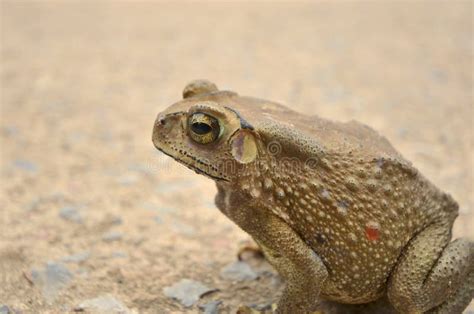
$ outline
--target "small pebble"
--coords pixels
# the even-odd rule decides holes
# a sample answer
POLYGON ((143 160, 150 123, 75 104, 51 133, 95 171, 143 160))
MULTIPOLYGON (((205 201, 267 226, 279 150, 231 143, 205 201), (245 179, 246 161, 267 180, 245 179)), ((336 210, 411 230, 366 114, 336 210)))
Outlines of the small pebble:
POLYGON ((85 261, 89 258, 91 254, 90 251, 85 251, 76 254, 67 256, 65 257, 61 260, 62 262, 71 263, 80 263, 85 261))
POLYGON ((120 301, 110 295, 104 295, 93 299, 89 299, 84 301, 75 308, 75 311, 87 311, 103 313, 130 313, 130 310, 120 301))
POLYGON ((208 287, 199 282, 193 280, 187 279, 183 279, 178 282, 168 287, 163 288, 163 291, 166 296, 177 300, 186 307, 189 307, 193 305, 199 300, 201 296, 207 293, 216 290, 208 287))
POLYGON ((216 300, 218 301, 214 301, 204 304, 200 305, 199 307, 203 312, 205 314, 217 314, 219 313, 218 308, 221 303, 222 305, 222 301, 216 300))
POLYGON ((38 169, 37 165, 31 161, 19 159, 14 161, 14 166, 22 170, 30 172, 36 172, 38 169))
POLYGON ((111 254, 112 259, 113 258, 128 258, 128 254, 124 252, 118 251, 116 251, 111 254))
POLYGON ((258 274, 254 271, 252 269, 247 263, 240 261, 236 261, 226 266, 222 269, 220 274, 222 278, 235 281, 241 281, 254 280, 258 278, 258 274))
POLYGON ((34 199, 26 208, 27 211, 35 211, 47 206, 55 203, 64 200, 64 194, 60 193, 56 193, 49 195, 45 196, 41 196, 34 199))
POLYGON ((70 221, 77 223, 82 223, 83 221, 82 215, 81 214, 77 207, 69 206, 68 206, 60 209, 59 216, 64 219, 70 221))
POLYGON ((260 304, 253 306, 252 307, 256 309, 258 311, 267 311, 272 310, 272 303, 270 302, 268 303, 260 304))
POLYGON ((113 216, 111 219, 111 224, 116 225, 121 225, 123 223, 123 219, 119 216, 113 216))
POLYGON ((123 237, 122 233, 117 231, 110 231, 102 235, 102 240, 106 242, 120 241, 123 237))

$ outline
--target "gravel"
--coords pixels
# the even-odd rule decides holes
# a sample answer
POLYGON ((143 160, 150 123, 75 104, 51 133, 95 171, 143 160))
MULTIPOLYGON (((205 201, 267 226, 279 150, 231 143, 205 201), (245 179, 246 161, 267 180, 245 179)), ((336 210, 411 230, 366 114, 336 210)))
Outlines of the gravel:
POLYGON ((110 295, 104 295, 93 299, 89 299, 84 301, 78 305, 75 309, 77 311, 87 311, 103 313, 130 313, 130 310, 120 301, 110 295))
POLYGON ((205 314, 218 314, 219 312, 218 308, 222 302, 223 301, 218 300, 217 301, 213 301, 199 306, 199 307, 203 312, 205 314))
POLYGON ((48 303, 52 303, 54 301, 61 291, 68 287, 73 277, 73 275, 66 266, 62 264, 54 262, 48 262, 44 268, 45 269, 35 269, 31 271, 32 281, 33 279, 34 284, 40 287, 43 296, 48 303))
POLYGON ((67 256, 61 259, 62 262, 69 263, 80 263, 85 261, 90 257, 91 253, 90 251, 84 251, 79 253, 67 256))
POLYGON ((77 223, 81 223, 83 222, 83 218, 81 213, 78 209, 77 207, 69 206, 60 209, 59 214, 60 217, 68 221, 71 221, 77 223))
POLYGON ((163 291, 166 296, 177 300, 186 307, 189 307, 195 304, 200 298, 203 295, 210 292, 215 291, 215 289, 209 288, 200 282, 188 279, 183 279, 169 287, 164 287, 163 291))
POLYGON ((104 234, 103 233, 102 239, 103 241, 108 242, 118 241, 122 240, 123 236, 124 235, 120 232, 116 231, 110 231, 104 234))
POLYGON ((258 274, 246 263, 241 261, 236 261, 226 266, 222 269, 220 274, 222 278, 235 281, 245 281, 254 280, 258 278, 258 274))

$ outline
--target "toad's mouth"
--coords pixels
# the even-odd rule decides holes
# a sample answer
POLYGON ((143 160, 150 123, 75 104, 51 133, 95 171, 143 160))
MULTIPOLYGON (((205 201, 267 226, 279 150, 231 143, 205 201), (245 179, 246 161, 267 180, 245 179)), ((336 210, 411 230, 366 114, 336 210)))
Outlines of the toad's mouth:
MULTIPOLYGON (((177 157, 165 149, 166 148, 161 147, 155 143, 155 147, 160 151, 166 155, 172 158, 195 172, 195 173, 203 175, 217 181, 222 181, 229 182, 230 180, 223 176, 219 176, 216 174, 211 174, 210 171, 206 171, 200 168, 201 167, 209 169, 214 169, 217 171, 216 167, 203 161, 196 158, 191 155, 184 153, 184 157, 177 157), (196 164, 200 164, 199 168, 196 164)), ((172 147, 168 147, 173 151, 182 155, 183 155, 183 152, 176 149, 172 147)))

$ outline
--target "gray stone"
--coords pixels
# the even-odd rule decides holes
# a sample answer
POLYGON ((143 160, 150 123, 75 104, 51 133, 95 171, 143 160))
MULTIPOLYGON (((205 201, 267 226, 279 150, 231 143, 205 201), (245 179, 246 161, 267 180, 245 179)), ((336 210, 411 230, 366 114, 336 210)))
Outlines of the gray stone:
POLYGON ((222 301, 216 300, 218 301, 213 301, 199 306, 199 307, 203 312, 205 314, 218 314, 219 312, 218 308, 221 303, 222 305, 222 301))
POLYGON ((116 252, 112 252, 111 257, 114 258, 127 258, 129 257, 127 253, 120 251, 114 251, 116 252))
POLYGON ((85 251, 72 255, 67 256, 61 259, 62 262, 71 263, 80 263, 85 261, 89 258, 91 254, 90 251, 85 251))
POLYGON ((66 220, 71 221, 77 223, 82 223, 83 221, 82 215, 81 214, 77 207, 69 206, 61 208, 59 213, 60 217, 66 220))
POLYGON ((62 264, 54 262, 48 262, 44 269, 37 270, 35 269, 31 271, 32 281, 33 279, 34 284, 40 287, 42 294, 46 301, 50 303, 54 301, 61 291, 68 287, 74 275, 62 264))
POLYGON ((0 305, 0 314, 8 314, 12 313, 12 312, 8 306, 6 305, 0 305))
POLYGON ((40 196, 38 197, 29 204, 26 208, 27 211, 35 211, 40 209, 44 206, 45 207, 50 205, 64 200, 64 194, 60 193, 55 193, 50 195, 44 196, 40 196))
POLYGON ((270 301, 269 303, 268 303, 259 304, 251 307, 255 308, 258 311, 271 311, 272 309, 272 304, 270 301))
POLYGON ((176 283, 171 286, 163 288, 163 291, 166 296, 170 298, 176 299, 187 308, 193 305, 199 300, 201 296, 207 293, 216 290, 208 287, 199 282, 193 280, 187 279, 183 279, 176 283))
POLYGON ((102 236, 103 241, 108 242, 119 241, 121 240, 123 236, 121 232, 115 231, 110 231, 106 233, 102 236))
POLYGON ((89 311, 103 313, 130 313, 130 310, 120 301, 110 295, 104 295, 93 299, 89 299, 84 301, 75 308, 76 311, 89 311))
POLYGON ((111 224, 116 225, 121 225, 123 223, 123 219, 119 216, 114 216, 113 218, 112 216, 111 222, 110 220, 111 224))
POLYGON ((25 171, 31 172, 35 172, 39 169, 38 168, 36 164, 30 161, 21 159, 19 159, 14 161, 14 165, 18 168, 25 171))
POLYGON ((226 266, 222 269, 220 274, 222 278, 237 281, 241 281, 254 280, 258 278, 258 274, 254 271, 252 269, 247 263, 240 261, 236 261, 226 266))

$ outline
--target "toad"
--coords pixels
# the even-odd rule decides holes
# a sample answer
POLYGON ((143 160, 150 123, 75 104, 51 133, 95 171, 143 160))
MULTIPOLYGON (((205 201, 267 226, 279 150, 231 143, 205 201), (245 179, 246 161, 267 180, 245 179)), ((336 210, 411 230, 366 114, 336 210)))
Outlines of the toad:
POLYGON ((217 187, 216 204, 220 211, 251 236, 259 246, 270 263, 287 282, 276 308, 276 313, 308 313, 317 309, 321 299, 346 304, 364 304, 386 296, 396 310, 402 313, 438 312, 443 313, 461 313, 472 299, 474 291, 474 244, 463 238, 451 241, 452 226, 458 214, 458 206, 451 196, 434 186, 394 149, 388 141, 371 128, 354 121, 343 123, 298 113, 272 101, 241 96, 234 92, 217 90, 216 84, 203 80, 188 83, 183 92, 184 98, 157 115, 152 137, 155 147, 196 172, 215 180, 217 187))

